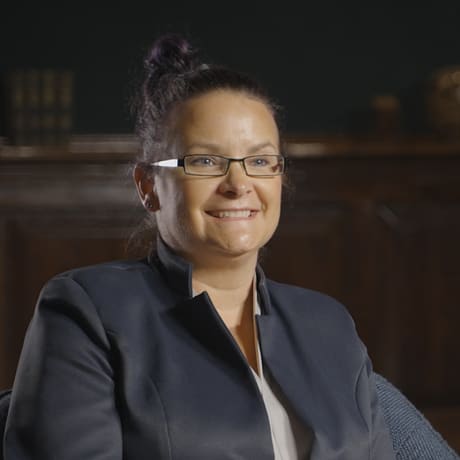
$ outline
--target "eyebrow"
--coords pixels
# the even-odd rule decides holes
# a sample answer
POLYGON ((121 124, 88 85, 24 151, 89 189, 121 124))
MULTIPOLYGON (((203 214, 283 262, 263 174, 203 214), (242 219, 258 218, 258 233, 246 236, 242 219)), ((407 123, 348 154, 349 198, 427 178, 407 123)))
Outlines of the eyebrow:
POLYGON ((270 142, 269 141, 258 144, 257 144, 249 149, 249 152, 252 153, 256 152, 266 147, 271 147, 277 151, 279 149, 270 142))
MULTIPOLYGON (((203 142, 205 143, 195 143, 190 145, 187 149, 187 151, 192 149, 195 148, 205 148, 214 151, 219 149, 219 146, 217 144, 209 143, 203 142)), ((253 146, 249 149, 249 153, 254 153, 266 147, 270 147, 277 151, 279 150, 278 147, 274 146, 271 142, 267 141, 268 142, 263 142, 255 145, 253 146)))

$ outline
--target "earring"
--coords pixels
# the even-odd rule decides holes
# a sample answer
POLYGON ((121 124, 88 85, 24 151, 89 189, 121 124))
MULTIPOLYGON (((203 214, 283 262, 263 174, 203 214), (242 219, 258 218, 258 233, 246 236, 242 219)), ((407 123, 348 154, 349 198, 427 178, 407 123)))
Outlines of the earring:
POLYGON ((151 200, 146 200, 145 203, 145 207, 149 209, 151 209, 153 206, 151 202, 149 201, 151 200))

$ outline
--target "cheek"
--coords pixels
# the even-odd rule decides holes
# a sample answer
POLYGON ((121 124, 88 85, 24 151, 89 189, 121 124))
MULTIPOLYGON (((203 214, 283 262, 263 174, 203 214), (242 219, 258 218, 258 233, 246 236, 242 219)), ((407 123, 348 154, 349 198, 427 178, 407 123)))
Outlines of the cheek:
POLYGON ((265 204, 271 212, 275 214, 279 214, 281 204, 282 186, 280 180, 279 183, 271 184, 264 188, 263 193, 265 204))
POLYGON ((186 209, 193 213, 198 213, 206 207, 206 204, 215 191, 215 185, 209 181, 196 179, 193 181, 184 181, 182 188, 182 200, 186 209))
POLYGON ((204 223, 203 218, 203 210, 209 194, 207 184, 202 184, 198 182, 192 182, 184 181, 178 190, 174 192, 175 202, 170 205, 168 212, 171 217, 171 221, 175 219, 176 231, 182 232, 184 237, 188 235, 194 234, 202 232, 204 223))
POLYGON ((159 212, 157 214, 157 222, 159 229, 170 232, 178 225, 178 220, 182 214, 182 210, 184 207, 184 197, 181 188, 177 186, 176 182, 172 180, 165 180, 165 178, 159 178, 156 183, 156 192, 158 197, 160 208, 159 212))
POLYGON ((171 174, 169 177, 161 177, 157 180, 156 189, 160 203, 160 207, 165 215, 174 216, 188 208, 191 196, 192 187, 185 181, 181 178, 171 174))

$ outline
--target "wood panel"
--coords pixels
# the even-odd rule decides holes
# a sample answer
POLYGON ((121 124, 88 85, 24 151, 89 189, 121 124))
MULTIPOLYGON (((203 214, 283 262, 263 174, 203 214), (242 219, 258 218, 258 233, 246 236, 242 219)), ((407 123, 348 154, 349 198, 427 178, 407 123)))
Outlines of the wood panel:
POLYGON ((375 277, 379 286, 375 289, 378 311, 382 312, 381 321, 386 339, 376 357, 386 375, 395 382, 416 402, 426 404, 460 403, 460 371, 459 362, 460 338, 458 327, 460 323, 460 267, 458 263, 460 256, 460 203, 447 203, 418 201, 414 203, 382 203, 376 208, 379 218, 377 228, 379 243, 376 247, 379 263, 375 265, 375 277))
POLYGON ((350 218, 349 211, 338 204, 332 203, 312 203, 296 210, 284 212, 278 229, 275 236, 262 253, 261 262, 268 276, 276 280, 326 292, 333 296, 344 297, 347 291, 349 272, 348 273, 350 226, 350 218))

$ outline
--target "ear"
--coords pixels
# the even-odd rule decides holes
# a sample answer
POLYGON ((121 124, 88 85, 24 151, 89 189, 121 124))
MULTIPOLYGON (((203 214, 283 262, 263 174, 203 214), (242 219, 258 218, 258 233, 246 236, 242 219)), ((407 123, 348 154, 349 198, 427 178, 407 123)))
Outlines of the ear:
POLYGON ((160 208, 158 197, 155 191, 154 179, 152 175, 141 165, 136 165, 133 172, 133 179, 135 183, 139 197, 144 207, 148 211, 156 211, 160 208))

